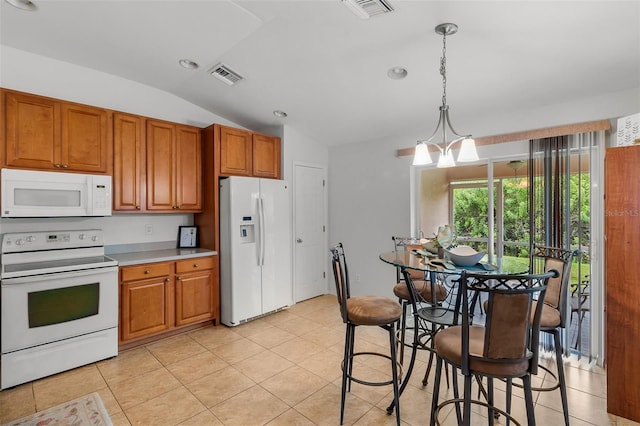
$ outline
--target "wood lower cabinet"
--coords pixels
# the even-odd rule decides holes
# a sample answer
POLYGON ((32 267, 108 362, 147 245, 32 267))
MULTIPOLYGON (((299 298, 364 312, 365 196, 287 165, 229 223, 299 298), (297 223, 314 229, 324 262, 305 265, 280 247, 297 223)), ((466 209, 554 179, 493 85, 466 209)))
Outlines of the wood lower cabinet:
POLYGON ((153 337, 159 337, 183 327, 213 320, 217 323, 219 308, 219 298, 217 264, 215 257, 210 256, 167 262, 162 262, 131 266, 120 267, 120 306, 119 341, 121 345, 153 337))
POLYGON ((640 347, 640 282, 638 278, 638 263, 640 255, 640 181, 637 176, 640 165, 640 146, 607 148, 605 160, 605 253, 606 279, 605 283, 606 303, 606 350, 607 372, 607 411, 612 414, 640 422, 640 347))
POLYGON ((219 175, 224 176, 249 176, 279 179, 281 175, 281 141, 279 137, 260 134, 224 126, 215 125, 218 141, 219 151, 219 175))
POLYGON ((121 341, 127 341, 160 333, 168 330, 174 326, 173 305, 173 289, 174 285, 173 278, 173 263, 158 263, 156 264, 144 265, 121 268, 120 301, 120 335, 121 341))
POLYGON ((213 258, 198 258, 176 262, 176 268, 175 291, 176 326, 185 325, 217 318, 218 286, 212 284, 218 280, 213 277, 218 275, 216 265, 213 258))
POLYGON ((74 171, 101 174, 111 172, 112 139, 111 134, 111 124, 112 114, 110 110, 2 89, 5 143, 4 148, 4 166, 10 167, 56 171, 74 171))

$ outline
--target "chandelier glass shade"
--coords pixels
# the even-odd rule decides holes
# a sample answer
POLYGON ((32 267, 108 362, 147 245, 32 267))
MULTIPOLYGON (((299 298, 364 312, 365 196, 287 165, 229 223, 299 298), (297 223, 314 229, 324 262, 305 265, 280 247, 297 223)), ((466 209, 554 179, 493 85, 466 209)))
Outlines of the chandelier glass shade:
POLYGON ((458 25, 451 23, 445 23, 436 26, 435 32, 443 36, 443 50, 440 67, 440 73, 443 79, 443 87, 442 104, 439 109, 439 119, 436 128, 431 136, 427 140, 418 140, 415 150, 413 165, 424 165, 433 163, 428 148, 433 145, 441 152, 436 166, 442 168, 455 166, 455 162, 452 151, 453 146, 460 143, 459 151, 457 161, 462 162, 471 162, 479 160, 475 145, 475 142, 470 135, 460 135, 452 127, 449 116, 449 107, 446 101, 446 36, 457 33, 458 25))

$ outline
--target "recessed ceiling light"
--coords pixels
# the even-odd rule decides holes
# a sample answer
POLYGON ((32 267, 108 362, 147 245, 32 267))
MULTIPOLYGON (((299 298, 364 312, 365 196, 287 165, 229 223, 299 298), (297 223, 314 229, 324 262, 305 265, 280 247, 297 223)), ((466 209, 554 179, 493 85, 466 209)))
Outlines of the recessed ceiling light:
POLYGON ((29 0, 5 0, 7 3, 17 8, 24 10, 31 11, 35 11, 37 8, 35 4, 29 0))
POLYGON ((399 66, 395 66, 395 67, 390 68, 387 73, 387 74, 389 78, 397 80, 405 78, 408 74, 408 71, 404 68, 399 66))
POLYGON ((289 115, 285 112, 280 110, 274 110, 273 113, 276 117, 280 118, 284 118, 288 116, 289 115))
POLYGON ((187 69, 196 69, 200 66, 197 63, 188 59, 183 59, 179 60, 179 65, 187 69))

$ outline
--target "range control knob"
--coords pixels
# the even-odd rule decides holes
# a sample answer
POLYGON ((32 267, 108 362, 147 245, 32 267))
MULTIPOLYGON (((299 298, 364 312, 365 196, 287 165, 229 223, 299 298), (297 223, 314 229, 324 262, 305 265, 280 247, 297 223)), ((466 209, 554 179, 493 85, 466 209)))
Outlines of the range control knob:
POLYGON ((35 237, 33 236, 27 236, 26 239, 27 242, 33 242, 35 241, 35 237))
POLYGON ((86 235, 82 233, 78 235, 78 237, 80 240, 84 240, 86 237, 86 235))
POLYGON ((19 246, 24 244, 24 240, 23 239, 20 239, 16 240, 16 245, 18 245, 19 246))
POLYGON ((91 240, 94 241, 94 242, 99 240, 99 237, 97 235, 93 235, 95 236, 92 236, 91 240))

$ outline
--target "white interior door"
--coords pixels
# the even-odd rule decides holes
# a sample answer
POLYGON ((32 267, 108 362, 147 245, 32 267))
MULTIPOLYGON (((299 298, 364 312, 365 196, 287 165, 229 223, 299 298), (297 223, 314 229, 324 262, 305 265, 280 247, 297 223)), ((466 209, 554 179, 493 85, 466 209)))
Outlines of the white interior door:
POLYGON ((327 262, 326 225, 325 221, 326 209, 325 184, 325 169, 320 167, 296 164, 294 174, 294 297, 297 302, 327 293, 326 276, 327 262))

